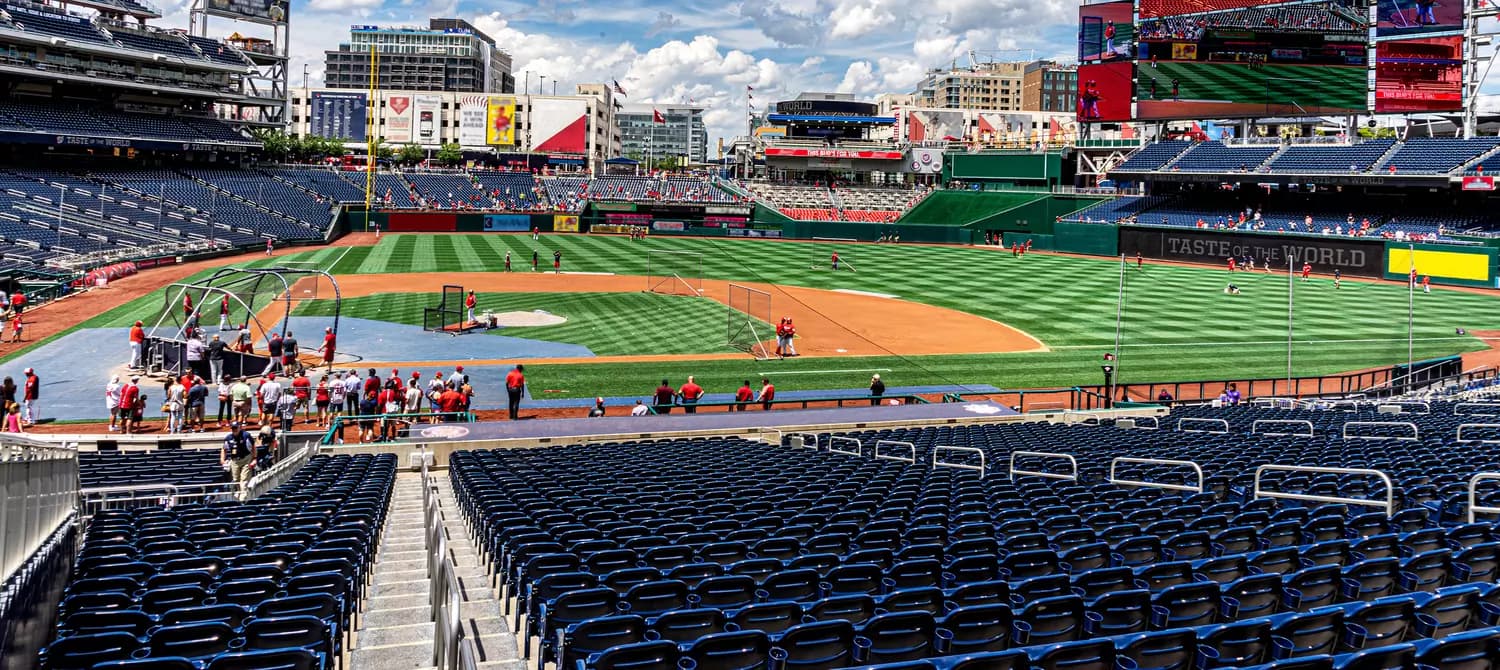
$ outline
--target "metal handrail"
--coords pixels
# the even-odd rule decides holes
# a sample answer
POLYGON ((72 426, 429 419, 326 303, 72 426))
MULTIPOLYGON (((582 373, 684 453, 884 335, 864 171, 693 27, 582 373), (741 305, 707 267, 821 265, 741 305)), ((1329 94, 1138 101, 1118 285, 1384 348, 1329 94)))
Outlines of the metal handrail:
POLYGON ((1312 422, 1307 420, 1275 419, 1257 419, 1252 422, 1251 430, 1251 434, 1262 434, 1270 436, 1303 435, 1311 437, 1316 433, 1312 422), (1304 425, 1307 429, 1307 433, 1271 432, 1261 433, 1257 430, 1261 424, 1276 425, 1304 425))
POLYGON ((1177 432, 1199 432, 1219 434, 1228 434, 1230 427, 1228 421, 1224 419, 1212 418, 1187 417, 1179 419, 1177 426, 1177 432), (1223 426, 1223 430, 1216 431, 1210 430, 1195 430, 1182 428, 1184 423, 1191 422, 1202 423, 1211 423, 1223 426))
POLYGON ((819 449, 819 438, 815 433, 799 432, 787 433, 786 438, 790 447, 791 445, 791 440, 796 437, 800 436, 802 440, 801 448, 810 449, 815 451, 819 449))
POLYGON ((1416 425, 1410 422, 1386 422, 1364 421, 1355 421, 1343 423, 1342 435, 1343 439, 1395 439, 1409 441, 1420 441, 1420 432, 1416 425), (1412 437, 1389 436, 1349 435, 1350 426, 1405 426, 1410 428, 1412 432, 1412 437))
POLYGON ((1072 455, 1049 452, 1013 451, 1010 458, 1009 477, 1012 481, 1019 475, 1027 475, 1076 481, 1078 477, 1078 465, 1076 460, 1072 455), (1019 470, 1015 467, 1018 456, 1064 459, 1070 463, 1072 470, 1072 475, 1064 475, 1042 471, 1019 470))
POLYGON ((334 444, 336 438, 347 424, 357 424, 362 421, 371 421, 392 420, 405 422, 413 424, 419 423, 421 419, 430 419, 440 417, 454 417, 461 423, 472 423, 476 421, 476 415, 471 411, 459 412, 431 412, 397 413, 370 415, 339 415, 332 417, 329 427, 324 433, 321 444, 326 445, 334 444))
POLYGON ((1477 489, 1479 482, 1487 480, 1495 480, 1500 481, 1500 473, 1490 472, 1488 473, 1478 473, 1470 479, 1468 489, 1468 511, 1467 515, 1468 523, 1475 523, 1477 513, 1484 513, 1491 514, 1500 513, 1500 507, 1480 507, 1477 503, 1477 489))
POLYGON ((1271 396, 1251 398, 1248 403, 1253 407, 1270 407, 1295 408, 1300 401, 1296 398, 1292 398, 1271 396))
POLYGON ((1500 416, 1500 403, 1468 402, 1458 403, 1453 406, 1453 415, 1459 415, 1482 416, 1500 416), (1474 413, 1462 414, 1459 410, 1463 407, 1484 407, 1496 409, 1493 413, 1474 413))
POLYGON ((46 443, 19 436, 6 435, 0 442, 0 583, 5 583, 39 551, 47 546, 49 541, 60 528, 75 522, 79 488, 78 463, 76 445, 46 443))
POLYGON ((984 452, 980 449, 971 447, 945 446, 935 446, 932 451, 931 462, 931 468, 946 467, 979 471, 981 480, 986 473, 986 460, 984 452), (977 455, 980 461, 979 465, 974 465, 949 462, 940 460, 941 454, 951 452, 973 453, 977 455))
POLYGON ((1262 497, 1342 504, 1384 507, 1388 517, 1395 512, 1394 487, 1389 476, 1379 470, 1355 468, 1341 468, 1306 466, 1272 465, 1268 464, 1257 467, 1254 477, 1253 499, 1257 499, 1262 497), (1374 500, 1269 491, 1262 490, 1262 474, 1267 471, 1273 471, 1336 474, 1350 474, 1369 475, 1377 477, 1385 484, 1386 490, 1385 502, 1379 502, 1374 500))
POLYGON ((313 442, 292 455, 253 477, 245 486, 241 494, 244 500, 252 500, 284 483, 312 457, 318 450, 317 442, 313 442))
POLYGON ((477 653, 475 645, 472 639, 464 638, 459 643, 457 667, 458 670, 477 670, 477 653))
MULTIPOLYGON (((1467 423, 1458 425, 1455 434, 1455 440, 1459 441, 1463 441, 1462 433, 1465 428, 1500 428, 1500 424, 1492 423, 1467 423)), ((1500 443, 1500 439, 1481 439, 1473 440, 1480 443, 1500 443)))
POLYGON ((1120 485, 1129 485, 1151 487, 1199 493, 1203 491, 1205 478, 1202 468, 1195 462, 1183 460, 1119 457, 1111 461, 1109 476, 1109 483, 1120 485), (1117 466, 1122 463, 1170 465, 1190 467, 1197 475, 1198 484, 1193 486, 1169 484, 1136 480, 1120 479, 1116 477, 1117 466))
POLYGON ((838 436, 830 436, 828 447, 829 452, 857 456, 862 455, 862 444, 858 439, 838 436), (840 448, 840 445, 846 445, 850 443, 854 444, 852 450, 844 448, 840 448))
POLYGON ((239 490, 238 484, 229 481, 205 484, 171 484, 165 483, 98 487, 83 489, 78 492, 80 503, 80 520, 86 523, 101 510, 145 506, 161 506, 164 501, 173 505, 178 504, 187 499, 234 496, 239 490))
POLYGON ((1401 408, 1403 413, 1407 413, 1423 415, 1431 414, 1431 408, 1429 403, 1421 401, 1379 400, 1367 401, 1377 408, 1381 406, 1395 406, 1401 408), (1416 407, 1423 411, 1412 412, 1405 409, 1410 406, 1416 407))
POLYGON ((1135 417, 1124 417, 1116 418, 1117 422, 1122 419, 1129 419, 1135 422, 1135 429, 1142 430, 1160 430, 1160 421, 1158 416, 1137 416, 1135 417), (1151 421, 1150 425, 1140 425, 1144 421, 1151 421))
POLYGON ((916 448, 914 444, 910 442, 887 440, 880 440, 875 442, 873 456, 877 459, 900 461, 915 464, 916 460, 916 448), (910 457, 905 457, 893 455, 886 455, 881 453, 882 446, 899 447, 903 447, 910 451, 910 457))

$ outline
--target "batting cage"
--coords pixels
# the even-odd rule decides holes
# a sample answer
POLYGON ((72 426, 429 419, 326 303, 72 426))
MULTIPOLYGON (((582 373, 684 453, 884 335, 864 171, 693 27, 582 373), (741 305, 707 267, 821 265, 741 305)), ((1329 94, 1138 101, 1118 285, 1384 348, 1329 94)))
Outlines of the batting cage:
POLYGON ((730 283, 727 287, 727 343, 731 348, 751 354, 759 361, 774 358, 767 343, 775 339, 775 332, 770 325, 772 318, 771 293, 746 286, 730 283))
POLYGON ((647 292, 671 295, 701 296, 703 292, 703 254, 699 252, 685 251, 646 249, 646 266, 647 292))
POLYGON ((424 308, 423 317, 423 331, 442 332, 457 336, 477 325, 468 321, 466 312, 464 287, 457 285, 444 285, 441 290, 440 300, 436 306, 424 308))
MULTIPOLYGON (((151 323, 143 348, 143 363, 150 372, 177 376, 191 370, 208 379, 211 375, 207 360, 189 362, 188 347, 190 337, 206 345, 215 335, 228 344, 221 373, 236 377, 261 374, 269 368, 271 361, 264 352, 264 342, 273 331, 285 337, 289 330, 289 320, 298 305, 316 299, 320 287, 326 293, 331 292, 332 310, 323 310, 328 320, 325 326, 337 334, 341 301, 337 283, 332 276, 320 270, 277 266, 268 268, 222 268, 204 280, 171 284, 163 291, 163 301, 158 311, 138 320, 151 323)), ((307 346, 300 350, 310 353, 321 344, 322 327, 308 334, 307 346)))

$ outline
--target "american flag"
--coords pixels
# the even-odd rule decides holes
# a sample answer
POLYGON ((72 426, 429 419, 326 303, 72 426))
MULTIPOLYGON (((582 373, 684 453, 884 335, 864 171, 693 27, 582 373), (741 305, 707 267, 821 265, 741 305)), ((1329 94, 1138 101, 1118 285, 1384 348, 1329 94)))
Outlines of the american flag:
POLYGON ((621 96, 627 96, 626 92, 620 85, 617 80, 612 80, 613 89, 615 93, 621 96))

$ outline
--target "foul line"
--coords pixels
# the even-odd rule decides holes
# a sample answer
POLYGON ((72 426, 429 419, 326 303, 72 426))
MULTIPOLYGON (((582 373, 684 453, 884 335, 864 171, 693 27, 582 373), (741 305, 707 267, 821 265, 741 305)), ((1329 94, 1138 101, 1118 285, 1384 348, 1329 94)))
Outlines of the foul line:
MULTIPOLYGON (((1169 343, 1151 343, 1121 344, 1122 348, 1131 347, 1141 348, 1160 347, 1205 347, 1286 345, 1287 339, 1279 340, 1247 341, 1169 343)), ((1363 338, 1361 339, 1332 339, 1316 340, 1294 339, 1293 344, 1383 343, 1393 343, 1406 342, 1408 338, 1363 338)), ((1413 338, 1413 342, 1427 342, 1479 340, 1483 341, 1500 340, 1500 338, 1485 338, 1474 336, 1448 336, 1444 337, 1413 338)), ((1103 343, 1096 345, 1070 345, 1051 347, 1055 350, 1068 350, 1108 348, 1111 344, 1103 343)))
POLYGON ((326 266, 326 267, 330 272, 346 256, 350 249, 355 248, 351 246, 347 246, 334 261, 326 266))
POLYGON ((891 372, 893 369, 885 368, 873 368, 871 369, 850 369, 828 370, 789 371, 767 372, 757 372, 756 374, 765 376, 786 375, 819 374, 842 373, 886 372, 891 372))

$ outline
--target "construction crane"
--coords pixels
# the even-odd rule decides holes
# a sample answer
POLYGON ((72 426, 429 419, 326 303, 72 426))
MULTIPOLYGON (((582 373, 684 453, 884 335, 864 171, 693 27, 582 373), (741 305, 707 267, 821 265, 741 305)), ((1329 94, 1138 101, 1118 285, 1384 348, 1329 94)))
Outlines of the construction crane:
POLYGON ((995 56, 1005 54, 1026 54, 1026 62, 1035 61, 1036 49, 1028 49, 1016 48, 1014 49, 986 50, 979 51, 972 49, 968 50, 969 64, 969 69, 972 71, 979 69, 979 64, 978 56, 983 55, 988 59, 984 62, 991 63, 995 62, 995 56))

